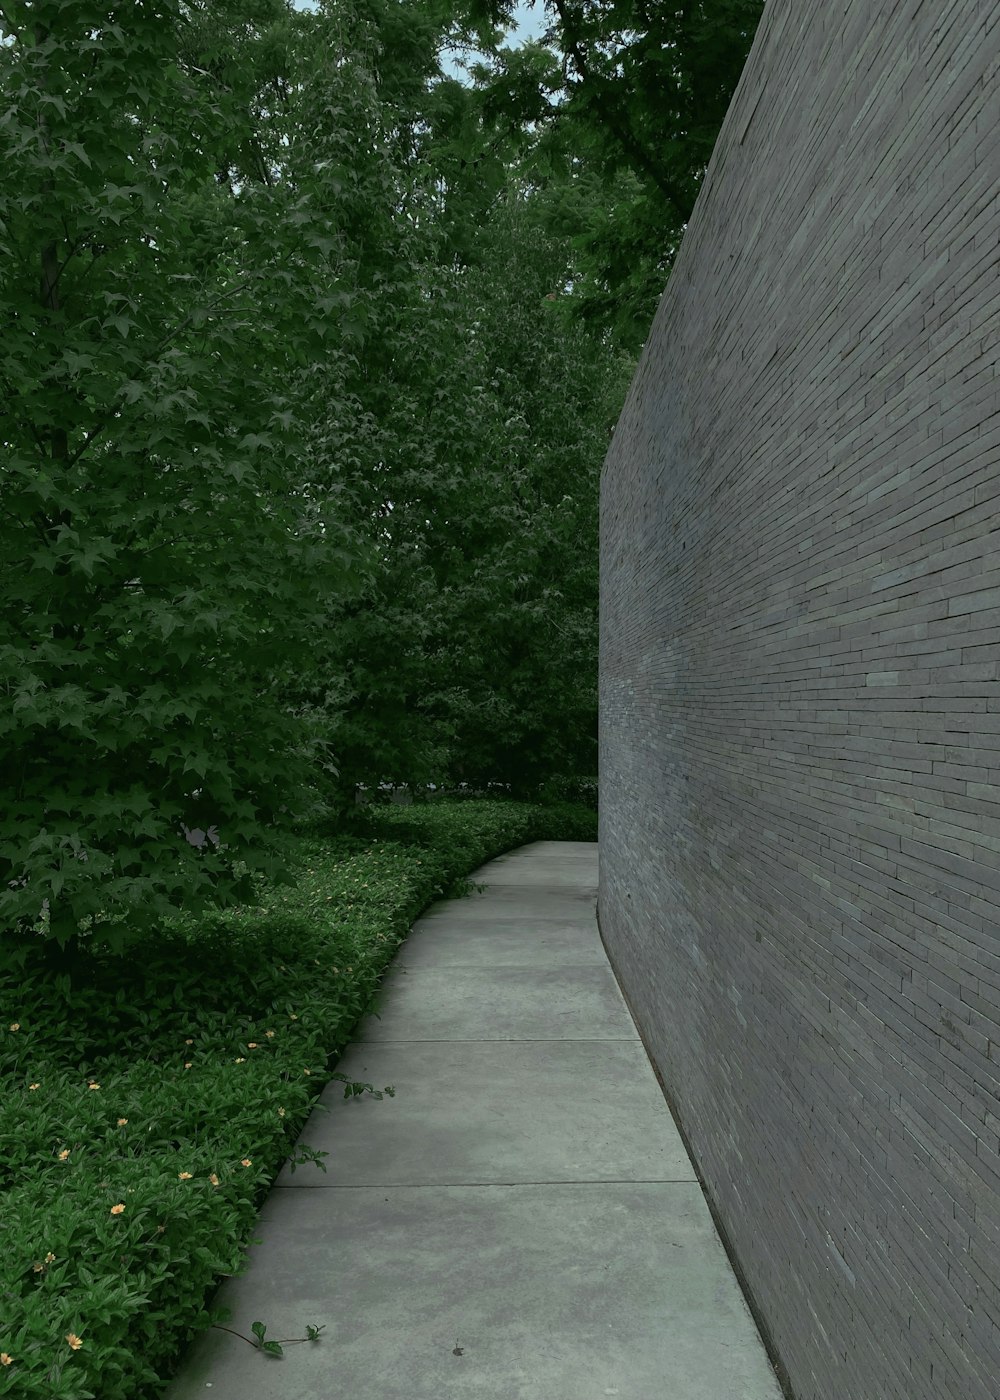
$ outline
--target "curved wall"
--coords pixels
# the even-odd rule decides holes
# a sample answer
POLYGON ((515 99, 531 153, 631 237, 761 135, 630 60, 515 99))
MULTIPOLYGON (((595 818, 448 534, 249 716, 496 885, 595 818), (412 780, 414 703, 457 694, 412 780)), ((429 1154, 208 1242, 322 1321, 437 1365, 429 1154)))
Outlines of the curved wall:
POLYGON ((728 1242, 798 1400, 995 1400, 1000 1391, 1000 260, 1000 9, 993 0, 769 0, 602 473, 600 924, 609 954, 685 1133, 728 1242))

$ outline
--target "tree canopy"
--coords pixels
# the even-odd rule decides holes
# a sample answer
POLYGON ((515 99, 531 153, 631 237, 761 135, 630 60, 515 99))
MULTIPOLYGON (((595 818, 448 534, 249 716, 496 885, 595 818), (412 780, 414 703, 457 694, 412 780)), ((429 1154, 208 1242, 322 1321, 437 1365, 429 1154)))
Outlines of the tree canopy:
POLYGON ((6 701, 0 713, 0 931, 66 942, 94 935, 121 947, 176 908, 244 899, 258 872, 280 875, 285 839, 297 823, 346 813, 358 782, 504 782, 526 795, 550 779, 596 772, 597 482, 612 428, 762 7, 756 0, 712 0, 676 6, 556 0, 544 41, 506 48, 511 5, 414 0, 325 0, 308 13, 283 0, 146 0, 124 8, 110 0, 2 0, 0 58, 0 394, 0 684, 6 701), (441 56, 456 43, 478 49, 467 84, 446 75, 441 56))

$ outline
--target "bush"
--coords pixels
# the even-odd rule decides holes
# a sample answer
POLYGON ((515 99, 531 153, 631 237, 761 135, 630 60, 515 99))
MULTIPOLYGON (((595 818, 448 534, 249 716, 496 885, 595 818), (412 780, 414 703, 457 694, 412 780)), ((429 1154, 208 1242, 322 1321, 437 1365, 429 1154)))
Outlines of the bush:
POLYGON ((189 1338, 220 1319, 210 1300, 219 1278, 238 1271, 260 1205, 360 1018, 370 1007, 382 975, 417 914, 483 862, 512 847, 538 839, 596 839, 596 818, 581 808, 474 801, 359 810, 350 834, 332 835, 317 827, 301 837, 294 887, 259 886, 256 906, 178 919, 127 961, 97 943, 63 959, 46 939, 31 948, 23 975, 0 960, 0 1189, 0 1354, 0 1394, 24 1400, 140 1400, 157 1395, 189 1338))
POLYGON ((595 812, 598 810, 598 779, 594 777, 577 777, 566 776, 553 778, 542 784, 535 795, 535 801, 545 805, 567 804, 586 808, 595 812))

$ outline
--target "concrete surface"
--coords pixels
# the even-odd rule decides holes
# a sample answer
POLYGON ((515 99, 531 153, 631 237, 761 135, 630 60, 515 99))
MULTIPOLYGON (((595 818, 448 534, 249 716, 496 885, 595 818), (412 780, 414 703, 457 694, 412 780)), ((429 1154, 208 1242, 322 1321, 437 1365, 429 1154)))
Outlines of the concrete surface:
POLYGON ((218 1301, 233 1310, 229 1325, 246 1333, 259 1318, 277 1338, 304 1336, 306 1323, 327 1326, 319 1342, 294 1346, 272 1361, 229 1333, 213 1330, 196 1339, 166 1400, 607 1400, 781 1400, 776 1380, 713 1225, 699 1186, 600 943, 595 918, 597 847, 588 843, 535 843, 490 863, 474 876, 486 892, 437 905, 417 922, 382 985, 378 1013, 363 1020, 336 1068, 396 1096, 345 1100, 339 1080, 329 1083, 301 1141, 330 1153, 325 1174, 313 1165, 282 1172, 264 1206, 247 1273, 222 1285, 218 1301))

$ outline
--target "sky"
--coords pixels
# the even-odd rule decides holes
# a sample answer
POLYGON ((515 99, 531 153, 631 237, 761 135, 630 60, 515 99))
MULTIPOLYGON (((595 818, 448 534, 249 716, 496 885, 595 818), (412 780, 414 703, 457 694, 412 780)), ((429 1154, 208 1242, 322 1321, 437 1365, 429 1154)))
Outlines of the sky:
MULTIPOLYGON (((521 0, 514 9, 514 16, 517 26, 506 38, 507 45, 514 47, 531 39, 539 37, 547 25, 543 0, 535 0, 531 3, 521 0)), ((446 49, 442 56, 442 68, 450 76, 464 81, 464 72, 450 60, 446 49)))
MULTIPOLYGON (((517 28, 508 36, 507 43, 514 46, 540 36, 546 26, 545 0, 519 0, 514 12, 517 28)), ((302 10, 310 10, 316 8, 312 0, 293 0, 295 8, 302 10)), ((445 66, 454 76, 460 77, 462 73, 446 61, 445 66)))
POLYGON ((527 4, 522 1, 516 8, 515 15, 518 22, 518 29, 509 41, 513 44, 521 43, 531 39, 540 37, 546 25, 546 17, 544 5, 541 0, 535 0, 534 4, 527 4))

